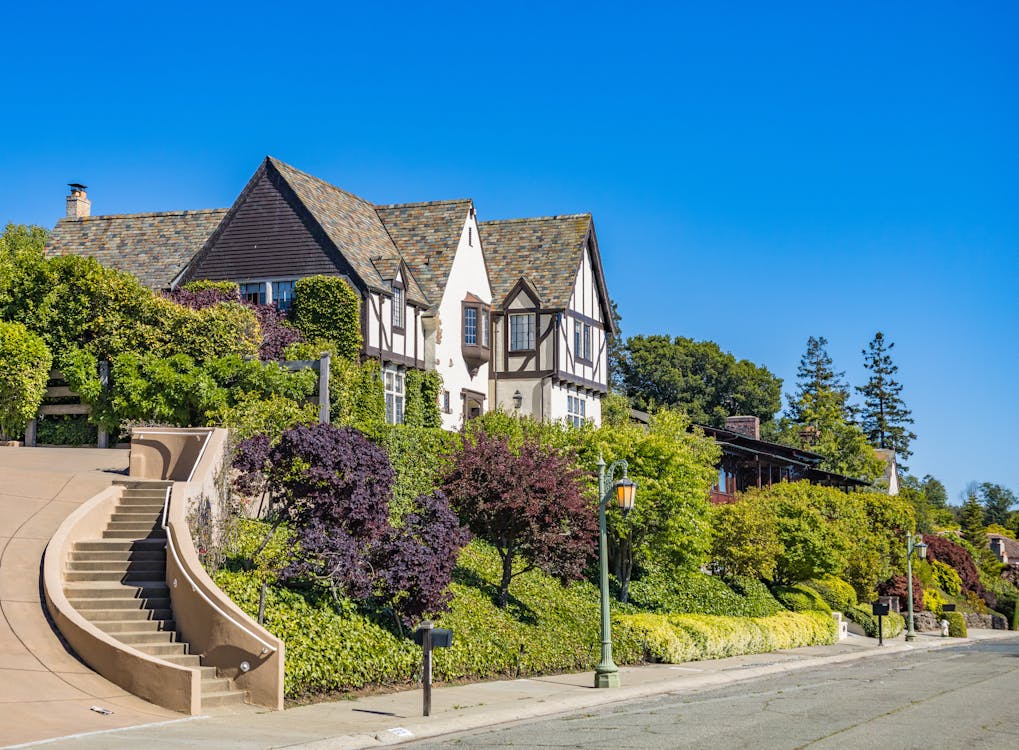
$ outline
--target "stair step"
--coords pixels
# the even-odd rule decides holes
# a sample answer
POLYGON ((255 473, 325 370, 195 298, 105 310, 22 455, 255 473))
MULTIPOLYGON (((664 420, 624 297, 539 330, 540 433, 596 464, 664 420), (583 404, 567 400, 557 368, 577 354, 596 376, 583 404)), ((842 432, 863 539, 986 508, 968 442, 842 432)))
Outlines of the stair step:
POLYGON ((234 705, 243 705, 247 696, 247 691, 233 690, 218 692, 202 693, 202 709, 234 705))
MULTIPOLYGON (((110 610, 114 609, 137 610, 167 610, 171 608, 170 598, 156 597, 136 598, 124 597, 96 598, 76 596, 67 600, 77 609, 82 610, 99 609, 110 610)), ((75 590, 75 594, 80 593, 75 590)))
POLYGON ((140 632, 142 628, 148 628, 147 632, 171 632, 176 630, 176 624, 174 620, 136 620, 119 621, 109 620, 89 620, 94 625, 105 632, 115 636, 119 633, 140 632))
POLYGON ((103 532, 103 539, 115 539, 139 541, 152 540, 165 540, 166 536, 165 531, 160 528, 148 528, 138 530, 108 529, 103 532))
POLYGON ((111 521, 117 523, 137 523, 160 522, 162 513, 161 509, 155 513, 148 511, 133 512, 120 510, 115 511, 111 517, 111 521))
POLYGON ((155 519, 150 519, 146 520, 138 520, 110 521, 107 526, 107 530, 140 530, 144 531, 150 529, 159 522, 155 519))
POLYGON ((216 676, 208 677, 203 674, 201 682, 202 693, 203 697, 210 694, 220 692, 234 691, 232 681, 228 678, 214 677, 216 676))
POLYGON ((179 643, 178 639, 179 635, 173 630, 158 630, 138 631, 132 630, 130 631, 117 631, 111 633, 116 639, 124 643, 137 647, 140 645, 159 645, 173 643, 179 643))
POLYGON ((121 568, 99 570, 72 570, 65 572, 65 580, 69 582, 123 583, 137 589, 143 583, 150 582, 162 572, 163 568, 154 569, 128 570, 121 568))
POLYGON ((192 667, 201 667, 200 658, 198 655, 188 654, 179 654, 175 655, 168 655, 159 657, 163 660, 181 666, 192 667))
POLYGON ((166 544, 165 539, 154 538, 150 539, 127 540, 109 539, 98 539, 74 543, 74 552, 110 551, 115 552, 158 551, 164 551, 166 544))
POLYGON ((164 582, 149 581, 140 586, 126 586, 122 584, 115 584, 111 585, 107 582, 78 582, 63 588, 68 599, 121 599, 125 598, 142 599, 169 599, 169 589, 164 582))
POLYGON ((133 608, 83 609, 76 607, 83 616, 93 622, 104 621, 139 621, 143 620, 160 621, 169 621, 173 619, 173 611, 168 608, 155 609, 133 608))
POLYGON ((165 503, 165 496, 161 495, 157 497, 123 495, 118 501, 118 509, 123 509, 150 508, 161 511, 165 503))
POLYGON ((153 559, 139 560, 109 560, 105 559, 79 560, 71 560, 68 564, 68 570, 79 571, 86 571, 93 570, 98 571, 113 570, 130 571, 153 570, 165 570, 165 558, 157 557, 153 559))
POLYGON ((185 642, 175 642, 171 643, 130 644, 134 648, 150 655, 160 657, 174 655, 188 655, 189 644, 185 642))

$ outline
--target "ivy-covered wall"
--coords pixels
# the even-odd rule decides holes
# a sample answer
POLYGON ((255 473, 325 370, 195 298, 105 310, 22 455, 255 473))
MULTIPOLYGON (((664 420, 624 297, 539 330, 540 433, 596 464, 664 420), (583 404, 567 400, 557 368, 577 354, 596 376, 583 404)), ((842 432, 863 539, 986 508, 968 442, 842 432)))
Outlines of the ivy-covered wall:
POLYGON ((308 341, 327 341, 335 344, 335 354, 352 362, 359 360, 363 342, 360 319, 360 297, 343 278, 318 275, 299 279, 295 285, 294 300, 290 311, 291 319, 308 341))

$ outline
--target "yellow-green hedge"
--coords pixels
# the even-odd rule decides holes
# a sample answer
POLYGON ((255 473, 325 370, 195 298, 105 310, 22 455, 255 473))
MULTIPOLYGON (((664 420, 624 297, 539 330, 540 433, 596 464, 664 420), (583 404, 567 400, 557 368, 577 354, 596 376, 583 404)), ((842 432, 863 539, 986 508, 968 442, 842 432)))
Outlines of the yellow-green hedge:
POLYGON ((754 618, 737 618, 706 615, 669 615, 645 613, 617 616, 616 635, 618 657, 621 662, 653 661, 671 663, 743 655, 804 646, 833 644, 837 641, 837 629, 832 616, 817 612, 784 612, 766 617, 754 618))

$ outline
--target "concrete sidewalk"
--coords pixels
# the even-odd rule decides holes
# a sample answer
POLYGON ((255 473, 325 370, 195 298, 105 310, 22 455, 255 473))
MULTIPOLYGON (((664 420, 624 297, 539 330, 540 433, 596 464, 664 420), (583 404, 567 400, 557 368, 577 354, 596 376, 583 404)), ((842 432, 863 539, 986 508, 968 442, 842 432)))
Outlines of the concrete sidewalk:
POLYGON ((652 695, 704 690, 744 680, 822 664, 834 664, 864 658, 960 645, 974 640, 1017 636, 1004 631, 971 631, 971 639, 950 639, 921 634, 911 645, 900 638, 879 648, 874 640, 853 635, 838 644, 679 665, 656 665, 620 668, 623 687, 612 690, 595 690, 592 672, 547 677, 436 687, 433 692, 432 717, 421 717, 422 691, 414 690, 300 707, 281 712, 260 712, 225 716, 203 717, 73 737, 39 745, 46 748, 74 748, 78 750, 125 750, 146 746, 256 750, 299 747, 314 750, 338 750, 374 747, 591 708, 652 695))

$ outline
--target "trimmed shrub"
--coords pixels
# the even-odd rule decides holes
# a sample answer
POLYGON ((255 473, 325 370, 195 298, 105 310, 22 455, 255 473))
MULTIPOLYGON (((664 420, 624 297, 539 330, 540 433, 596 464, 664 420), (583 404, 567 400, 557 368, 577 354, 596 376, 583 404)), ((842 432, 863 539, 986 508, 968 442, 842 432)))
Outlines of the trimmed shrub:
POLYGON ((938 588, 950 595, 955 596, 959 595, 962 590, 962 580, 958 572, 952 567, 947 564, 933 558, 930 562, 932 574, 932 583, 938 588))
POLYGON ((823 597, 815 590, 804 584, 790 586, 773 585, 771 591, 775 598, 791 611, 798 612, 821 612, 830 615, 832 610, 823 597))
POLYGON ((783 607, 768 591, 765 585, 753 579, 736 579, 730 587, 723 579, 696 571, 667 574, 655 571, 630 584, 630 601, 636 606, 661 613, 683 613, 741 617, 757 617, 770 615, 783 611, 783 607), (738 585, 742 591, 733 590, 738 585))
POLYGON ((836 624, 831 616, 816 612, 800 613, 784 612, 763 618, 736 618, 701 615, 624 614, 618 616, 617 634, 621 643, 617 651, 621 661, 645 661, 670 663, 719 658, 813 645, 831 644, 837 640, 836 624), (636 646, 641 650, 635 654, 628 650, 636 646))
MULTIPOLYGON (((878 638, 878 618, 872 614, 872 610, 870 604, 860 604, 844 613, 849 619, 858 624, 864 629, 866 636, 878 638)), ((897 613, 891 611, 883 620, 883 638, 893 638, 902 633, 905 628, 905 619, 897 613)))
POLYGON ((811 589, 817 592, 833 611, 846 612, 857 605, 857 596, 855 591, 849 583, 838 578, 830 576, 820 579, 815 579, 808 582, 811 589))
POLYGON ((346 280, 337 276, 319 276, 304 277, 296 282, 293 302, 290 311, 291 319, 308 341, 323 340, 333 342, 337 355, 355 363, 361 354, 362 336, 360 318, 360 298, 346 280))
POLYGON ((949 623, 949 636, 963 638, 967 637, 968 633, 965 618, 962 612, 946 612, 942 615, 949 623))
POLYGON ((42 338, 34 334, 21 324, 0 321, 0 433, 12 438, 21 434, 29 421, 35 417, 45 394, 49 373, 52 363, 52 355, 42 338))
POLYGON ((953 568, 959 576, 962 589, 982 596, 985 592, 979 578, 979 573, 973 558, 968 551, 959 544, 942 535, 927 535, 924 539, 928 546, 928 560, 941 562, 953 568))
POLYGON ((390 511, 392 522, 399 522, 418 496, 430 493, 439 488, 442 476, 448 468, 458 443, 458 435, 441 429, 392 425, 383 429, 378 439, 387 452, 396 474, 390 511))

